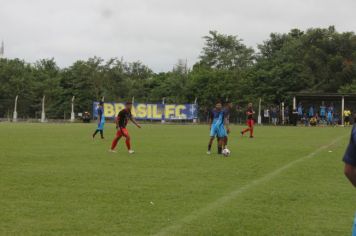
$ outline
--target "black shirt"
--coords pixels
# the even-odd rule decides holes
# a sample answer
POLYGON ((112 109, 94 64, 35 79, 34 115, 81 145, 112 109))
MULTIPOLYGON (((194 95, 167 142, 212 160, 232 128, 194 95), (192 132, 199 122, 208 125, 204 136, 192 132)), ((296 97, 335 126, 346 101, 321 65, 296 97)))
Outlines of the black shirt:
POLYGON ((128 122, 128 121, 132 116, 131 111, 127 109, 124 109, 120 111, 117 117, 118 125, 119 128, 125 128, 128 122))
POLYGON ((247 116, 247 117, 249 120, 253 119, 253 109, 252 108, 248 108, 246 112, 247 116))

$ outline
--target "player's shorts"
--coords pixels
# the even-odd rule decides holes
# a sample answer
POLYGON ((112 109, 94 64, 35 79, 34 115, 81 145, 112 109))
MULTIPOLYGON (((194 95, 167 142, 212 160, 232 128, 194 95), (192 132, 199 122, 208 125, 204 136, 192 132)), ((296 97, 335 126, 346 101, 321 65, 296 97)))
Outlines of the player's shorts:
POLYGON ((118 128, 116 135, 116 137, 123 137, 121 136, 128 137, 129 135, 129 133, 127 129, 125 128, 118 128))
POLYGON ((348 116, 347 115, 344 119, 345 122, 350 122, 350 117, 348 116))
POLYGON ((98 123, 97 131, 98 130, 103 130, 104 128, 105 122, 102 122, 98 123))
POLYGON ((254 120, 252 119, 248 119, 247 122, 247 126, 249 127, 253 127, 254 125, 254 120))
POLYGON ((210 137, 214 137, 217 136, 219 138, 227 137, 227 133, 225 127, 222 125, 212 125, 210 132, 210 137))

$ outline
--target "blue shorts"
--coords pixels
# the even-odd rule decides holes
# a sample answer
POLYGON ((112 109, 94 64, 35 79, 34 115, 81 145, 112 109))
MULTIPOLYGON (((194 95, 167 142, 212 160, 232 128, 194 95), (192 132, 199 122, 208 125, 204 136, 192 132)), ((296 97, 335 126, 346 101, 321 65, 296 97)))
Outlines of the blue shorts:
POLYGON ((102 122, 98 123, 97 131, 98 130, 103 130, 104 128, 105 122, 102 122))
POLYGON ((227 137, 227 133, 225 127, 222 125, 212 125, 210 132, 210 137, 214 137, 217 136, 219 138, 227 137))

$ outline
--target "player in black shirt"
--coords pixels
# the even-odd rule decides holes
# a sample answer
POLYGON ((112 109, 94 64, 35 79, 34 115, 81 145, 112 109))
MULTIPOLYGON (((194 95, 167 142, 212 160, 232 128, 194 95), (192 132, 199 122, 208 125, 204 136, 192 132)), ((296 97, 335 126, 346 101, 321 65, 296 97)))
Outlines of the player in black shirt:
POLYGON ((115 152, 115 148, 118 142, 123 135, 126 139, 126 144, 128 151, 131 155, 135 151, 131 150, 130 136, 129 133, 126 127, 129 120, 133 123, 139 128, 141 128, 141 127, 136 121, 133 117, 131 113, 132 103, 128 101, 125 105, 125 109, 121 110, 118 115, 116 119, 116 125, 117 131, 116 136, 112 142, 111 148, 110 150, 111 152, 115 152))

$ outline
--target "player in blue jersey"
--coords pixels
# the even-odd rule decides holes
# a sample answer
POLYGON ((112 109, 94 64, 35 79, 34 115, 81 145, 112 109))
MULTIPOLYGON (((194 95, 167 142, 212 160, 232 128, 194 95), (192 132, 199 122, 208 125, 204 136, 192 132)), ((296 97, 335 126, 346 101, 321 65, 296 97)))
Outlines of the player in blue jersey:
POLYGON ((222 148, 227 148, 228 140, 228 136, 230 132, 230 126, 229 128, 230 120, 230 111, 232 108, 232 103, 230 102, 226 102, 224 110, 225 114, 224 117, 225 115, 224 119, 225 117, 224 126, 225 124, 226 135, 224 139, 224 147, 222 148))
MULTIPOLYGON (((355 188, 356 186, 356 124, 354 124, 351 134, 350 141, 343 158, 343 162, 345 163, 344 172, 346 176, 353 185, 355 188)), ((352 236, 356 236, 356 215, 355 218, 353 225, 352 236)), ((356 118, 355 121, 356 123, 356 118)))
POLYGON ((101 138, 102 139, 104 139, 104 132, 105 118, 104 113, 103 102, 100 102, 98 105, 97 109, 98 117, 98 123, 97 128, 93 134, 92 136, 93 138, 94 139, 97 133, 100 132, 101 138))
MULTIPOLYGON (((230 111, 232 108, 232 103, 230 102, 226 102, 224 105, 224 118, 225 118, 224 122, 224 126, 226 131, 226 135, 223 139, 223 149, 227 148, 228 140, 228 136, 230 132, 229 123, 230 125, 230 111)), ((219 138, 220 137, 216 136, 218 148, 219 150, 219 138)))
POLYGON ((211 147, 213 142, 216 136, 218 139, 218 154, 222 154, 222 149, 224 145, 224 140, 226 136, 227 138, 227 133, 224 124, 225 124, 226 116, 226 112, 222 107, 222 106, 221 102, 217 102, 215 107, 216 108, 211 111, 210 118, 210 138, 208 146, 208 150, 207 154, 211 154, 211 147))

